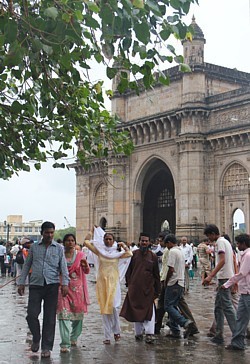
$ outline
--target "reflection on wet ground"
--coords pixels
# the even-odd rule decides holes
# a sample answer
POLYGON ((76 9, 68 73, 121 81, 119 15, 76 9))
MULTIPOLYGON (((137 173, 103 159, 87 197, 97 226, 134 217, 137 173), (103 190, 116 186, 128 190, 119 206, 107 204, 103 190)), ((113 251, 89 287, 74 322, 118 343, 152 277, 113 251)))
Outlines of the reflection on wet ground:
MULTIPOLYGON (((190 292, 186 297, 197 323, 200 333, 189 339, 171 339, 164 337, 168 331, 167 326, 162 329, 161 335, 157 335, 154 345, 145 344, 145 342, 135 342, 134 338, 133 325, 121 319, 122 338, 119 343, 113 343, 107 347, 103 345, 102 323, 95 297, 94 273, 93 269, 88 278, 90 295, 92 304, 89 308, 89 312, 84 321, 83 333, 76 348, 72 348, 71 352, 67 354, 60 354, 59 346, 60 340, 57 326, 55 343, 51 358, 41 360, 39 354, 33 354, 30 350, 31 337, 25 320, 27 303, 27 291, 24 297, 18 296, 15 285, 11 283, 0 289, 0 305, 1 309, 0 320, 0 364, 29 364, 33 363, 74 364, 159 364, 167 363, 172 364, 194 363, 209 364, 245 364, 250 363, 250 339, 248 345, 246 352, 233 352, 225 350, 223 346, 218 346, 212 343, 206 335, 213 319, 214 285, 205 290, 201 285, 197 271, 191 283, 190 292)), ((226 345, 230 342, 230 331, 226 323, 225 330, 226 345)), ((12 278, 0 278, 0 286, 8 282, 12 278)), ((122 293, 125 294, 125 285, 122 293)))

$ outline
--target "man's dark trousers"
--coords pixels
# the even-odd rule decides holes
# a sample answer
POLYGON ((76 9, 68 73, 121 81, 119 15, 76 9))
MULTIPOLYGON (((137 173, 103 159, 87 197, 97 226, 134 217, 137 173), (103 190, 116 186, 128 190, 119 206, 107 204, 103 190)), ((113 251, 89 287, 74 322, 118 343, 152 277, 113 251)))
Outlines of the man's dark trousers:
POLYGON ((33 336, 33 343, 39 343, 41 338, 40 329, 40 323, 38 318, 41 311, 41 304, 43 299, 43 320, 42 335, 41 350, 52 350, 54 342, 56 319, 56 313, 58 297, 58 290, 59 284, 45 284, 44 286, 30 285, 29 290, 29 299, 28 304, 27 315, 26 319, 28 323, 31 332, 33 336))

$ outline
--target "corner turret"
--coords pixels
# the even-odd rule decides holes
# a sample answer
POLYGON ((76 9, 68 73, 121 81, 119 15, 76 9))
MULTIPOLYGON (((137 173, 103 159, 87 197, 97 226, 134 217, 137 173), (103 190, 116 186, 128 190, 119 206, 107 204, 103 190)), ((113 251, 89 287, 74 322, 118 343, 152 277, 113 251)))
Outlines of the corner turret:
POLYGON ((184 62, 190 65, 199 64, 203 64, 204 62, 204 46, 206 42, 203 32, 199 26, 197 24, 194 16, 193 15, 192 22, 190 25, 193 28, 194 32, 192 41, 188 40, 183 41, 183 48, 184 62))

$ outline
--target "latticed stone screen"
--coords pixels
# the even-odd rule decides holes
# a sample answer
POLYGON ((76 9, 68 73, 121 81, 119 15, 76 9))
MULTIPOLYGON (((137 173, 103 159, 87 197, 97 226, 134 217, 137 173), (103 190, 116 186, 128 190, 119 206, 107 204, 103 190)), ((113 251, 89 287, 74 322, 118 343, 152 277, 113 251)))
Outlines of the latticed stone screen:
POLYGON ((163 189, 158 198, 157 205, 158 208, 170 207, 174 206, 174 202, 172 194, 170 192, 166 187, 165 189, 163 189))
POLYGON ((249 187, 249 176, 247 170, 241 165, 237 163, 235 163, 229 167, 224 177, 223 182, 223 193, 229 193, 227 192, 234 193, 245 190, 247 191, 249 187))
POLYGON ((107 205, 107 185, 105 184, 101 184, 97 190, 96 193, 95 201, 95 205, 96 207, 100 206, 107 205))

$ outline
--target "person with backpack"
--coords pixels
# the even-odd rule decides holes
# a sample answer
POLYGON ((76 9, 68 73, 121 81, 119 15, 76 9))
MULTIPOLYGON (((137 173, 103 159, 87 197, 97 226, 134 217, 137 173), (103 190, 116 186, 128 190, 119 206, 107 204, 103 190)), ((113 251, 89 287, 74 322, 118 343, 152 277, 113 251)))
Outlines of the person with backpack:
MULTIPOLYGON (((16 255, 16 260, 15 258, 16 266, 16 275, 19 282, 19 278, 18 278, 21 274, 23 267, 23 265, 27 258, 31 244, 33 243, 33 240, 27 237, 24 237, 21 241, 21 246, 20 244, 19 249, 16 255)), ((25 282, 25 286, 29 284, 29 274, 26 278, 25 282)))

